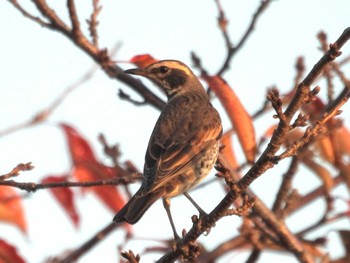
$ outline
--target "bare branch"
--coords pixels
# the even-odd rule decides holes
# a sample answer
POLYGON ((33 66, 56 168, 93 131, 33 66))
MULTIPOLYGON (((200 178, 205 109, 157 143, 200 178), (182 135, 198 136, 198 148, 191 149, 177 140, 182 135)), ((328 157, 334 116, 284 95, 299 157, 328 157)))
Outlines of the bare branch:
POLYGON ((77 39, 81 38, 82 37, 82 33, 81 32, 79 18, 78 18, 75 6, 74 0, 67 0, 67 5, 71 22, 72 28, 72 35, 77 39))
MULTIPOLYGON (((95 44, 90 42, 80 31, 80 27, 73 0, 67 0, 67 4, 73 29, 66 25, 59 17, 54 10, 49 7, 45 0, 32 0, 42 15, 50 21, 46 26, 63 34, 81 49, 85 52, 96 62, 100 65, 107 75, 124 83, 130 87, 144 98, 146 103, 150 104, 158 109, 162 109, 165 103, 165 102, 148 89, 141 81, 129 75, 124 73, 122 69, 111 60, 106 49, 99 49, 95 44)), ((41 24, 40 21, 29 16, 31 20, 41 24)), ((24 9, 15 6, 19 11, 23 13, 24 9)))
POLYGON ((84 254, 87 252, 97 244, 103 240, 117 228, 122 225, 113 224, 115 223, 110 223, 87 241, 78 248, 73 250, 67 255, 61 258, 57 258, 51 259, 50 263, 51 262, 60 263, 69 263, 74 262, 84 254))
POLYGON ((147 103, 144 101, 137 101, 131 98, 129 94, 125 93, 122 89, 119 89, 118 95, 120 99, 122 99, 128 101, 137 106, 145 105, 147 103))
POLYGON ((40 18, 33 15, 32 15, 24 9, 21 6, 17 1, 18 0, 8 0, 15 8, 21 12, 23 16, 24 16, 44 27, 51 28, 51 24, 44 21, 40 18))
MULTIPOLYGON (((250 23, 247 29, 236 46, 231 45, 226 47, 227 49, 227 56, 221 68, 216 74, 217 75, 222 75, 229 67, 229 65, 231 61, 234 56, 243 46, 247 40, 248 38, 252 33, 256 25, 258 19, 267 8, 272 0, 262 0, 259 6, 254 14, 250 23)), ((228 36, 226 38, 226 34, 227 33, 223 32, 224 35, 226 40, 226 44, 230 44, 230 42, 228 36)))
POLYGON ((48 119, 51 114, 56 110, 58 106, 62 104, 65 99, 67 98, 70 93, 91 79, 94 75, 98 68, 97 66, 94 66, 82 76, 74 83, 65 88, 63 92, 54 100, 54 102, 45 109, 35 114, 34 117, 28 120, 23 123, 21 123, 0 131, 0 137, 3 136, 7 135, 13 132, 39 124, 43 122, 48 119))
POLYGON ((94 0, 92 1, 93 5, 93 11, 89 19, 86 20, 89 26, 90 35, 92 38, 92 42, 94 46, 98 47, 98 36, 97 27, 99 23, 97 19, 97 18, 99 14, 102 9, 102 6, 99 5, 99 0, 94 0))
POLYGON ((141 178, 140 174, 135 174, 130 176, 120 177, 113 179, 104 180, 87 182, 55 182, 51 183, 41 184, 30 182, 17 182, 10 180, 0 181, 0 185, 12 186, 28 192, 34 192, 38 190, 46 189, 50 188, 71 187, 90 187, 110 185, 125 185, 140 179, 141 178))
POLYGON ((33 169, 34 167, 31 162, 27 162, 29 163, 21 163, 19 164, 8 173, 3 175, 0 175, 0 185, 1 183, 1 182, 8 179, 12 177, 18 176, 20 173, 21 172, 25 171, 29 171, 33 169))
POLYGON ((50 8, 47 4, 45 0, 33 0, 34 3, 42 15, 47 18, 50 22, 50 29, 54 29, 59 31, 64 34, 68 36, 70 32, 70 28, 58 17, 54 10, 50 8))

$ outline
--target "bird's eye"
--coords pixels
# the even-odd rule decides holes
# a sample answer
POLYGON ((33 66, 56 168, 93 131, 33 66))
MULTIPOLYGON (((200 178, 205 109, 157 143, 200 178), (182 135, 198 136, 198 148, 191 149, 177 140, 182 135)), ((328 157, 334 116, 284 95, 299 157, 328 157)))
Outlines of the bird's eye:
POLYGON ((167 73, 169 69, 169 68, 165 66, 162 66, 159 68, 159 72, 163 74, 167 73))

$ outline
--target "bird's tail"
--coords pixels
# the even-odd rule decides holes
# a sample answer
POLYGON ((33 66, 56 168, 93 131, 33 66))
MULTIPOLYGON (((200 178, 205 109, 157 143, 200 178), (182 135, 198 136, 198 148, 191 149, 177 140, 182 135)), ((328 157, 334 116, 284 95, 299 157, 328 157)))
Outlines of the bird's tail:
POLYGON ((142 196, 138 196, 137 193, 133 196, 123 208, 117 213, 113 219, 113 222, 118 223, 127 222, 130 224, 134 224, 139 221, 144 214, 155 201, 161 197, 161 193, 157 192, 153 193, 153 192, 142 196))

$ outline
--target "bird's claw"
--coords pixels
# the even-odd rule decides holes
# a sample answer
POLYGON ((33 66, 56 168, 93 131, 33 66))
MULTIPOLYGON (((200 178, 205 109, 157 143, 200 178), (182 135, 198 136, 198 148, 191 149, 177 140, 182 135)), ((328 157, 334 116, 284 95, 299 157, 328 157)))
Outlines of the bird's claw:
POLYGON ((197 218, 196 222, 199 230, 206 236, 210 234, 211 228, 215 226, 215 223, 208 222, 210 221, 210 218, 208 214, 204 212, 202 213, 200 213, 199 220, 197 216, 196 218, 197 218))

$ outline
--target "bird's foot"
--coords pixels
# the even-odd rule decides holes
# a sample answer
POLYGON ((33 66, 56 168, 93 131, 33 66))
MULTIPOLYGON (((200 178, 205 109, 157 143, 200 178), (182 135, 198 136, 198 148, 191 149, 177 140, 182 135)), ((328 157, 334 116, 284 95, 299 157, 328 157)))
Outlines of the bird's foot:
POLYGON ((211 228, 215 226, 215 222, 210 222, 212 221, 209 215, 202 210, 202 211, 199 216, 199 219, 197 215, 193 215, 192 218, 192 222, 197 225, 198 228, 201 233, 205 236, 209 235, 211 228))
POLYGON ((176 251, 180 246, 181 248, 182 241, 181 237, 175 232, 174 233, 174 239, 172 243, 172 247, 173 251, 176 251))

